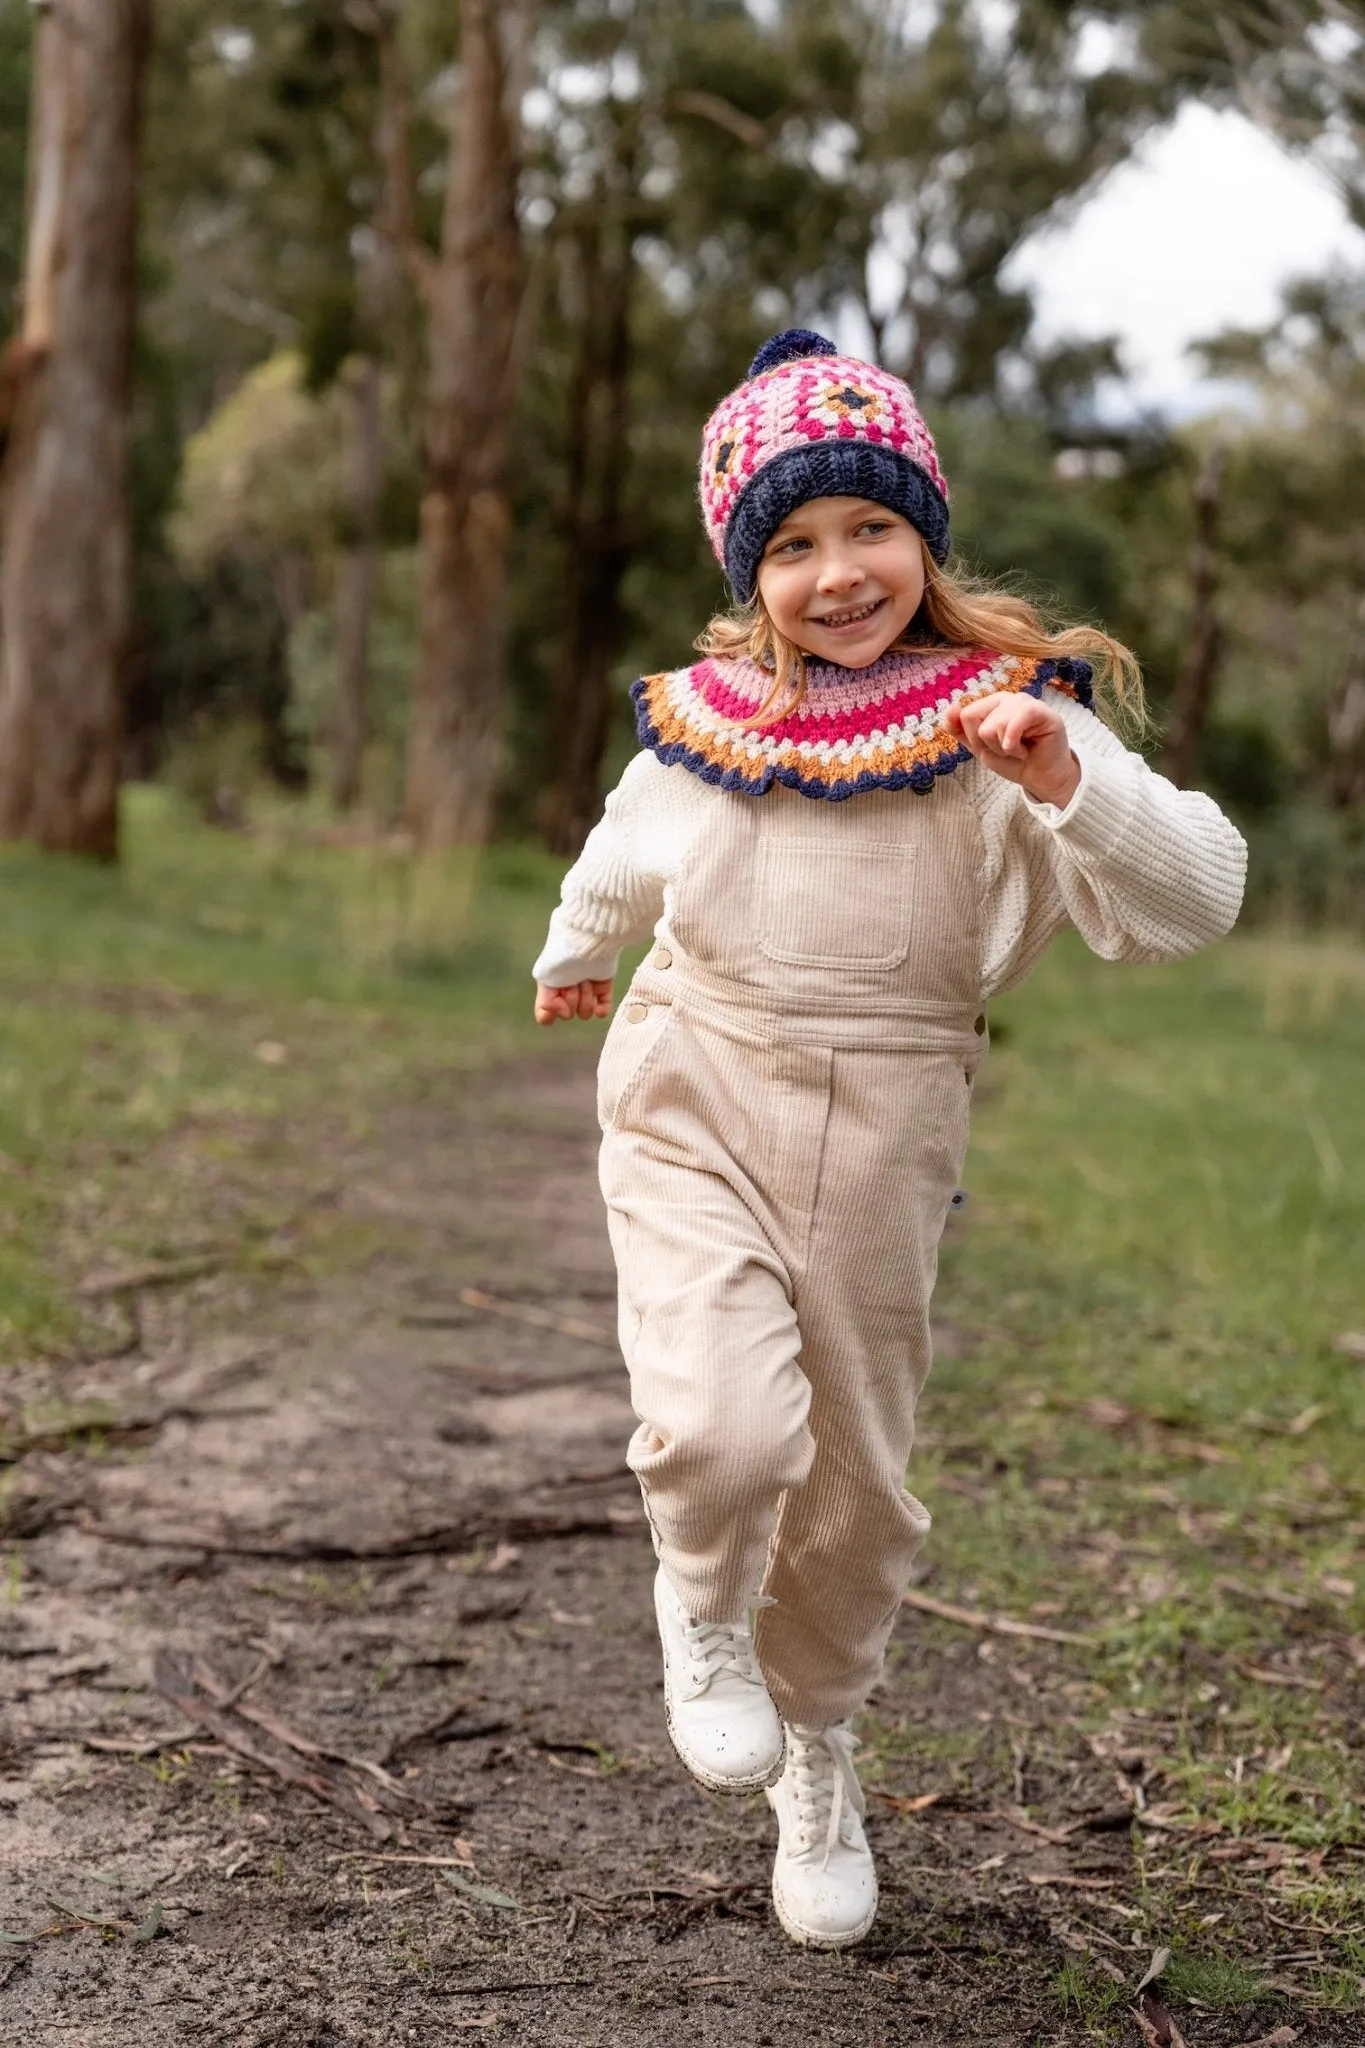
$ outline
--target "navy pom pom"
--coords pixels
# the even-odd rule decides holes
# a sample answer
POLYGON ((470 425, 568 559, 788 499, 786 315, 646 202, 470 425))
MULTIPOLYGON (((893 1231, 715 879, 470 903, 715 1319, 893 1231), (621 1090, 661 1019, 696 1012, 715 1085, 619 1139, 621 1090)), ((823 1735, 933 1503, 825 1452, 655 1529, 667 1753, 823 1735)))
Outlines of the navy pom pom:
POLYGON ((751 379, 784 363, 816 356, 836 355, 838 351, 835 344, 820 334, 801 328, 791 328, 773 336, 763 344, 749 365, 747 378, 751 379))

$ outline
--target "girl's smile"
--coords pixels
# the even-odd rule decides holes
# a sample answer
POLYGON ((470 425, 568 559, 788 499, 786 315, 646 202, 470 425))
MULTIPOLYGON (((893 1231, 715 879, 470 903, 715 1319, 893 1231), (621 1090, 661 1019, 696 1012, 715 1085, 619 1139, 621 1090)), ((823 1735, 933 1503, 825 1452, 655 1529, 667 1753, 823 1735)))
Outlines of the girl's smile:
POLYGON ((888 600, 883 597, 866 603, 860 607, 811 616, 807 622, 827 630, 840 632, 861 627, 884 607, 888 600))
POLYGON ((872 500, 833 496, 806 501, 771 536, 758 570, 758 590, 774 629, 806 653, 850 667, 867 667, 899 639, 920 605, 925 585, 923 546, 919 533, 904 517, 872 500))

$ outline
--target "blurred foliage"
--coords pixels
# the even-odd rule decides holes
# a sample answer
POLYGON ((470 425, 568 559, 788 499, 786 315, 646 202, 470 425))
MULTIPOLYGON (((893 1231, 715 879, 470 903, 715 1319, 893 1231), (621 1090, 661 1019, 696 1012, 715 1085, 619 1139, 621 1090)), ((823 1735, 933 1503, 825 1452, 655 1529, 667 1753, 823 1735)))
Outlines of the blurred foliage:
MULTIPOLYGON (((942 0, 544 0, 527 116, 523 216, 535 274, 536 322, 517 419, 504 819, 509 831, 533 830, 590 649, 581 645, 584 591, 600 593, 612 709, 604 778, 631 747, 626 685, 639 671, 681 661, 724 590, 695 514, 699 422, 766 332, 795 321, 823 326, 912 376, 943 445, 961 554, 1070 615, 1103 621, 1140 650, 1159 720, 1187 642, 1193 483, 1212 435, 1229 447, 1222 518, 1225 665, 1201 760, 1204 779, 1255 830, 1260 897, 1365 918, 1355 885, 1365 760, 1365 551, 1357 511, 1365 462, 1365 291, 1358 278, 1303 281, 1265 332, 1212 338, 1206 366, 1247 394, 1240 412, 1185 428, 1132 416, 1112 342, 1037 346, 1028 293, 1007 283, 1011 255, 1189 98, 1240 109, 1328 171, 1359 215, 1362 150, 1360 27, 1339 0, 1023 0, 1007 8, 942 0), (1339 880, 1308 886, 1321 859, 1339 880)), ((149 98, 134 474, 138 628, 131 729, 133 766, 148 772, 168 748, 222 752, 220 728, 255 722, 271 770, 299 776, 323 743, 335 693, 331 592, 342 531, 343 414, 336 383, 358 346, 388 358, 383 575, 374 635, 370 793, 381 815, 396 803, 415 633, 413 562, 418 503, 413 422, 390 311, 365 293, 383 199, 377 149, 379 61, 368 9, 320 0, 161 0, 149 98)), ((396 15, 412 90, 411 146, 417 235, 435 246, 458 69, 458 0, 410 0, 396 15)), ((29 9, 0 0, 0 288, 12 294, 19 258, 29 9)))

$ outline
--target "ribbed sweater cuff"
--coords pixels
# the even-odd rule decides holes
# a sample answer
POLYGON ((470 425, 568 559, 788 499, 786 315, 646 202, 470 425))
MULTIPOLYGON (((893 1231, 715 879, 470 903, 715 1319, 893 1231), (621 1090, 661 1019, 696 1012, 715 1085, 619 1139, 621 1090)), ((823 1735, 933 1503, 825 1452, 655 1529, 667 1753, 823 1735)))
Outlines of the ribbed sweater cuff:
POLYGON ((1056 834, 1069 851, 1083 861, 1103 861, 1115 852, 1128 830, 1134 803, 1131 763, 1112 762, 1100 756, 1076 754, 1081 780, 1066 807, 1036 801, 1025 795, 1031 815, 1056 834))
POLYGON ((571 987, 585 980, 600 981, 614 979, 619 961, 620 949, 592 951, 590 935, 569 930, 553 932, 547 946, 533 966, 532 975, 537 984, 549 987, 571 987))

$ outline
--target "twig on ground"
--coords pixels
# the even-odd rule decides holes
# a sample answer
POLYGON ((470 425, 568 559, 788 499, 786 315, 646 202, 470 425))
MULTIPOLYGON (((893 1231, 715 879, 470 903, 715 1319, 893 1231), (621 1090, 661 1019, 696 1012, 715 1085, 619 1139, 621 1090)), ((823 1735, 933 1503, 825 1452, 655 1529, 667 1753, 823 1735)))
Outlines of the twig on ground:
POLYGON ((149 1441, 169 1422, 177 1420, 194 1423, 225 1419, 255 1418, 270 1412, 268 1407, 257 1405, 223 1409, 212 1409, 170 1404, 142 1412, 106 1417, 95 1414, 74 1417, 64 1424, 41 1430, 9 1433, 0 1428, 0 1464, 13 1464, 34 1453, 68 1451, 80 1437, 96 1437, 102 1445, 132 1445, 149 1441))
POLYGON ((293 1730, 266 1709, 232 1706, 229 1689, 197 1658, 183 1670, 163 1649, 155 1659, 154 1679, 157 1689, 229 1748, 287 1783, 297 1785, 368 1828, 378 1839, 389 1840, 394 1830, 388 1815, 401 1817, 432 1813, 431 1805, 375 1764, 327 1750, 293 1730))
POLYGON ((1293 1688, 1322 1693, 1326 1688, 1326 1682, 1291 1673, 1275 1671, 1248 1664, 1236 1666, 1242 1675, 1263 1684, 1275 1687, 1293 1688))
POLYGON ((606 1510, 590 1514, 497 1513, 491 1509, 484 1514, 472 1513, 466 1520, 415 1532, 384 1543, 354 1544, 328 1539, 305 1539, 290 1544, 211 1539, 196 1531, 152 1531, 122 1527, 83 1516, 80 1526, 100 1540, 132 1547, 194 1550, 209 1556, 241 1557, 280 1562, 365 1562, 464 1552, 486 1543, 533 1543, 583 1535, 600 1536, 637 1532, 639 1518, 615 1515, 606 1510))
POLYGON ((1093 1648, 1095 1639, 1089 1636, 953 1605, 910 1588, 902 1596, 902 1603, 914 1609, 980 1632, 1093 1648))
POLYGON ((169 1749, 181 1747, 196 1734, 196 1726, 190 1726, 185 1728, 147 1737, 143 1739, 104 1737, 83 1734, 73 1735, 72 1740, 95 1752, 127 1757, 135 1761, 169 1749))
POLYGON ((560 1977, 555 1979, 526 1980, 453 1986, 426 1986, 426 1995, 436 1997, 478 1996, 508 1993, 545 1990, 550 1988, 587 1987, 599 1981, 594 1977, 560 1977))
MULTIPOLYGON (((572 1316, 498 1296, 478 1288, 466 1287, 459 1290, 458 1299, 461 1304, 481 1312, 527 1323, 562 1335, 617 1351, 615 1335, 603 1327, 572 1316)), ((454 1319, 434 1310, 429 1312, 411 1312, 402 1320, 410 1326, 449 1327, 454 1319)))
POLYGON ((449 1708, 437 1718, 416 1728, 392 1741, 384 1752, 385 1765, 394 1762, 408 1750, 426 1742, 449 1742, 470 1741, 506 1732, 510 1724, 505 1718, 494 1715, 478 1716, 466 1705, 449 1708))
POLYGON ((368 1850, 353 1850, 329 1852, 324 1861, 356 1861, 449 1868, 456 1867, 468 1870, 475 1868, 471 1846, 460 1837, 451 1846, 462 1853, 451 1856, 429 1856, 417 1854, 368 1850))
POLYGON ((76 1292, 82 1299, 95 1300, 143 1289, 181 1285, 218 1271, 225 1262, 224 1254, 189 1257, 170 1261, 154 1261, 88 1277, 77 1286, 76 1292))

